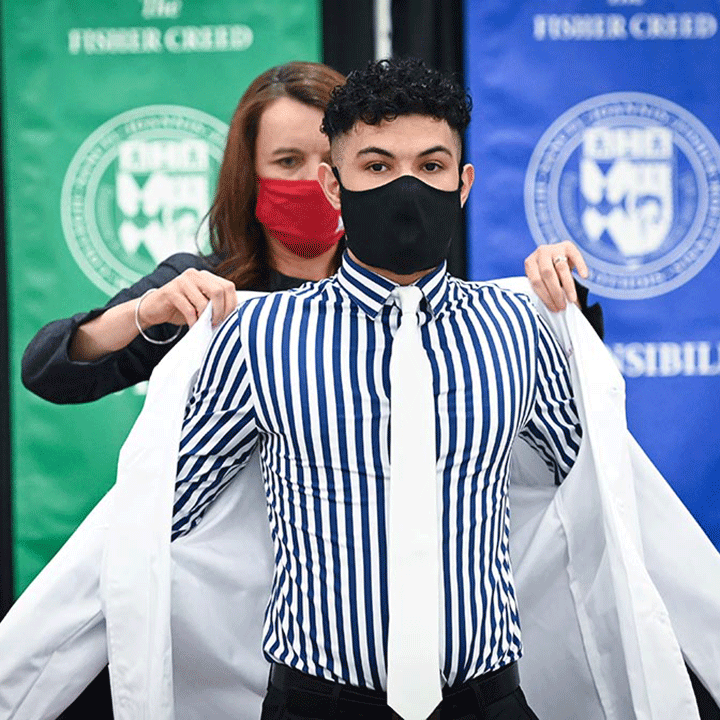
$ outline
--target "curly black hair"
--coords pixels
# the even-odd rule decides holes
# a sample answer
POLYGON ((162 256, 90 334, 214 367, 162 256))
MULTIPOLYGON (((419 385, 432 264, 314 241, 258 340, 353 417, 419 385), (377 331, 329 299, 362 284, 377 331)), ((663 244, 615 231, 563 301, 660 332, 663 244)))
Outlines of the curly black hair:
POLYGON ((423 61, 414 58, 371 61, 364 69, 351 72, 345 84, 334 89, 324 115, 322 130, 331 142, 339 135, 347 133, 358 121, 375 126, 384 120, 392 120, 398 116, 414 114, 427 115, 445 121, 461 135, 469 124, 472 105, 471 98, 453 76, 427 67, 423 61))

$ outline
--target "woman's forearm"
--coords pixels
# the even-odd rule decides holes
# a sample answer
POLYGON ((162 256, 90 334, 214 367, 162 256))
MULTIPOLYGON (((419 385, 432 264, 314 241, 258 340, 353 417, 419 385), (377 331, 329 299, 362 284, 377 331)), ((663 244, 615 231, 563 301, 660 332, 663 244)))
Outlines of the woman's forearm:
POLYGON ((110 308, 97 317, 79 326, 74 334, 69 347, 69 359, 73 361, 90 362, 123 348, 130 344, 138 335, 138 330, 135 323, 135 310, 138 300, 133 299, 110 308))

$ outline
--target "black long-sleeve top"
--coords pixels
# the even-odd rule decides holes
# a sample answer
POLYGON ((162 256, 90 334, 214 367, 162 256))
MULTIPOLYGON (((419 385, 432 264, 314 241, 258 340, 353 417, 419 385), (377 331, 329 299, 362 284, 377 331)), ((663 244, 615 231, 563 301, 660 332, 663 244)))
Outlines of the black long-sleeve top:
MULTIPOLYGON (((212 271, 219 261, 215 256, 204 257, 181 252, 166 259, 150 274, 116 295, 105 306, 51 322, 40 329, 25 350, 21 363, 22 381, 28 390, 53 403, 68 404, 90 402, 148 379, 153 369, 188 330, 184 325, 179 336, 174 342, 163 345, 155 345, 138 336, 127 346, 91 362, 74 361, 69 358, 69 346, 78 327, 100 315, 109 308, 139 297, 150 288, 159 288, 189 268, 212 271)), ((263 286, 249 289, 268 291, 284 290, 301 285, 305 281, 272 271, 263 286)), ((165 339, 177 333, 177 326, 170 324, 154 326, 147 332, 156 339, 165 339)))

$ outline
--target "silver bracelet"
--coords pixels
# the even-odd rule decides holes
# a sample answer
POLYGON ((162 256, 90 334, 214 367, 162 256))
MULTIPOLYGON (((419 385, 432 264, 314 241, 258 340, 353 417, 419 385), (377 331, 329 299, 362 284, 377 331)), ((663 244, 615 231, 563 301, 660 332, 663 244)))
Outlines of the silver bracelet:
POLYGON ((172 337, 162 340, 155 339, 147 335, 141 327, 139 319, 139 314, 140 306, 144 298, 151 293, 157 290, 157 288, 150 288, 141 295, 136 304, 134 317, 136 326, 139 333, 147 342, 158 345, 164 345, 172 342, 178 338, 182 330, 182 326, 178 326, 177 332, 172 337))

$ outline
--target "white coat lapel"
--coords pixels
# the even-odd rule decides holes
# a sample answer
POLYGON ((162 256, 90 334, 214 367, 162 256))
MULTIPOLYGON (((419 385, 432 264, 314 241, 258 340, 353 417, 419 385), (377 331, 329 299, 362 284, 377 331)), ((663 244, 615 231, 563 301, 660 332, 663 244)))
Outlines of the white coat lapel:
MULTIPOLYGON (((561 315, 549 313, 543 306, 538 308, 555 332, 571 362, 575 395, 584 430, 582 454, 552 501, 567 541, 567 570, 589 668, 607 720, 626 720, 629 716, 649 720, 698 719, 697 710, 677 638, 674 633, 666 607, 645 566, 630 455, 629 434, 625 425, 624 382, 607 350, 574 305, 561 315)), ((518 583, 520 612, 535 601, 532 590, 518 583)))

